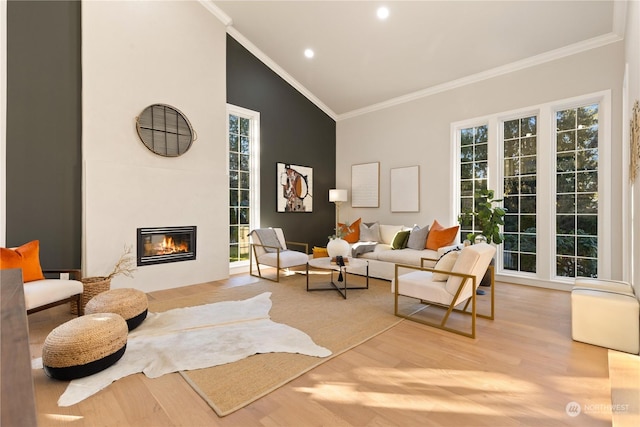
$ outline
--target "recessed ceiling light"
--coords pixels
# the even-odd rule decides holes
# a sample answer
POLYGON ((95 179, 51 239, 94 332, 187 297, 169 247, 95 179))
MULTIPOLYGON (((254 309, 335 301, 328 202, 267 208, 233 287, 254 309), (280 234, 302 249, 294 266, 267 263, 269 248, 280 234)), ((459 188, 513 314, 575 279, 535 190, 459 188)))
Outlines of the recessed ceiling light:
POLYGON ((314 56, 314 51, 311 49, 305 49, 304 54, 307 58, 313 58, 314 56))
POLYGON ((386 7, 379 7, 377 10, 377 15, 380 20, 384 20, 388 18, 389 14, 389 9, 386 7))

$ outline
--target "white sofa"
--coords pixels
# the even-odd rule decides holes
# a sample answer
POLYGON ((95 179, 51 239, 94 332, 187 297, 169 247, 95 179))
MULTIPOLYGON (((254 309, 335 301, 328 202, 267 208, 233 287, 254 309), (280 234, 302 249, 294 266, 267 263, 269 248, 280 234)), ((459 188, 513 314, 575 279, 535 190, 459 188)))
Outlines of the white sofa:
MULTIPOLYGON (((369 261, 369 276, 390 281, 394 279, 395 269, 395 263, 421 266, 421 258, 439 259, 445 253, 460 246, 459 244, 454 244, 439 248, 438 250, 432 250, 428 249, 418 250, 408 248, 400 249, 392 249, 391 245, 397 232, 403 230, 411 230, 412 227, 408 227, 403 225, 388 225, 380 224, 380 241, 375 247, 374 251, 362 254, 357 258, 369 261)), ((359 268, 347 269, 351 273, 365 275, 365 267, 359 268)), ((424 266, 429 267, 435 266, 435 261, 425 261, 424 266)))

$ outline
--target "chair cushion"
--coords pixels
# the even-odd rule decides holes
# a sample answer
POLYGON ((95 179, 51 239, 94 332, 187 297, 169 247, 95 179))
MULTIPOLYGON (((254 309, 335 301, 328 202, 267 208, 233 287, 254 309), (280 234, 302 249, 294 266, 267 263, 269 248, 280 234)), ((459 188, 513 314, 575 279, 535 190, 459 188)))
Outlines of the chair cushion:
POLYGON ((263 245, 263 250, 267 252, 276 252, 278 248, 282 249, 282 247, 275 230, 271 228, 254 229, 250 234, 252 234, 257 244, 263 245))
MULTIPOLYGON (((446 305, 451 304, 452 296, 445 288, 445 282, 433 282, 433 273, 426 271, 412 271, 412 272, 404 274, 398 276, 399 288, 399 294, 422 299, 446 305)), ((395 284, 392 282, 392 291, 394 291, 395 284)))
MULTIPOLYGON (((476 277, 476 288, 480 283, 482 278, 487 270, 496 251, 495 247, 486 243, 481 243, 465 247, 464 246, 451 272, 473 275, 476 277)), ((449 276, 445 286, 446 290, 453 296, 457 291, 463 278, 455 276, 449 276)), ((467 280, 463 289, 458 298, 458 303, 472 296, 472 292, 476 292, 472 287, 473 284, 471 280, 467 280)))
POLYGON ((74 295, 83 294, 83 286, 82 282, 74 280, 56 279, 42 279, 44 280, 32 281, 24 284, 25 304, 27 310, 66 299, 74 295))
MULTIPOLYGON (((458 258, 460 251, 452 250, 441 257, 433 268, 436 270, 448 271, 452 271, 453 268, 458 258)), ((443 282, 447 280, 450 275, 442 273, 433 272, 433 281, 439 281, 443 282)))
MULTIPOLYGON (((279 252, 280 262, 280 268, 287 268, 300 265, 303 265, 307 263, 309 259, 308 255, 298 251, 288 250, 284 250, 279 252)), ((278 255, 275 251, 270 253, 265 253, 257 258, 260 264, 268 265, 274 267, 278 267, 278 255)))
POLYGON ((44 279, 39 260, 39 241, 35 240, 15 248, 0 248, 0 269, 11 269, 18 268, 22 269, 23 283, 44 279))

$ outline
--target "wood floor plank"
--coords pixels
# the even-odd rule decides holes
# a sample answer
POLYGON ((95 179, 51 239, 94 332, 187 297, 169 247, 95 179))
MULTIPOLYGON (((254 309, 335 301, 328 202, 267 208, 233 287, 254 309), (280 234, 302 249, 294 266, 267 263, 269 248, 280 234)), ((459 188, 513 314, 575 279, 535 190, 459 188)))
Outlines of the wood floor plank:
MULTIPOLYGON (((39 426, 73 425, 78 426, 253 426, 264 427, 287 426, 403 426, 611 426, 611 411, 582 413, 573 418, 565 409, 572 401, 580 405, 612 405, 607 349, 571 341, 570 322, 570 298, 567 292, 501 283, 496 288, 496 317, 495 321, 479 319, 476 340, 463 337, 407 320, 361 345, 334 358, 242 409, 222 418, 218 417, 179 374, 169 374, 157 379, 150 379, 139 374, 117 381, 99 393, 69 408, 59 408, 56 402, 68 383, 51 380, 40 371, 34 371, 39 426)), ((56 326, 71 318, 67 307, 59 307, 29 316, 31 357, 39 357, 45 336, 56 326)), ((242 286, 259 279, 239 274, 225 281, 201 284, 150 293, 149 300, 158 302, 204 293, 215 287, 242 286)), ((282 279, 291 281, 304 280, 294 276, 282 279)))

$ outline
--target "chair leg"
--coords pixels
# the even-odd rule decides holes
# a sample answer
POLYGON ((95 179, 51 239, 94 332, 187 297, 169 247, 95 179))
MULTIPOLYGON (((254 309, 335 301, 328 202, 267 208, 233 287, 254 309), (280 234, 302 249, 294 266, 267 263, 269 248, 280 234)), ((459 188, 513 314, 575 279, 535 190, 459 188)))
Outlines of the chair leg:
MULTIPOLYGON (((475 292, 472 293, 471 300, 472 310, 470 314, 466 309, 469 302, 468 300, 464 309, 455 309, 453 302, 448 306, 446 306, 447 310, 440 323, 431 322, 415 316, 400 313, 398 306, 399 290, 398 282, 396 279, 396 285, 394 295, 394 314, 398 317, 409 320, 439 329, 454 333, 463 336, 470 338, 475 339, 476 335, 476 305, 475 292), (447 327, 446 323, 452 311, 471 316, 471 332, 467 332, 463 330, 447 327)), ((462 284, 453 300, 454 302, 456 299, 463 286, 462 284)), ((445 308, 445 306, 433 305, 440 308, 445 308)))
POLYGON ((77 316, 79 317, 83 315, 84 315, 81 302, 82 300, 82 294, 78 294, 76 297, 77 312, 77 316))

